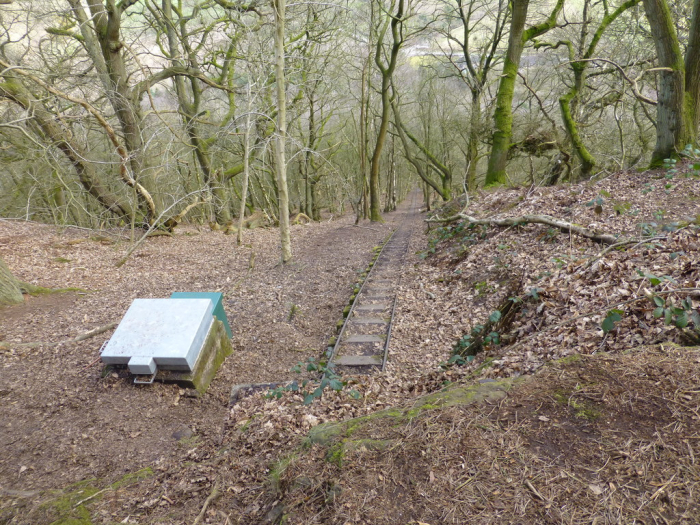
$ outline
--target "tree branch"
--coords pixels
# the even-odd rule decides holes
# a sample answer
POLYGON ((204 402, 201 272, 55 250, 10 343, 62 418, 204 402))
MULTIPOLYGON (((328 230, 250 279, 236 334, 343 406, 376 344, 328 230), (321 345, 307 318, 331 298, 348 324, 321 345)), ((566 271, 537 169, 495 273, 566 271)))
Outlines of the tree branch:
POLYGON ((429 223, 443 223, 452 222, 458 220, 465 220, 472 224, 480 225, 504 227, 510 227, 525 224, 542 224, 557 228, 563 232, 576 234, 604 244, 614 244, 623 241, 624 237, 603 233, 599 233, 584 227, 563 221, 547 215, 526 215, 518 217, 498 219, 479 219, 472 217, 460 212, 452 217, 441 219, 425 219, 429 223))

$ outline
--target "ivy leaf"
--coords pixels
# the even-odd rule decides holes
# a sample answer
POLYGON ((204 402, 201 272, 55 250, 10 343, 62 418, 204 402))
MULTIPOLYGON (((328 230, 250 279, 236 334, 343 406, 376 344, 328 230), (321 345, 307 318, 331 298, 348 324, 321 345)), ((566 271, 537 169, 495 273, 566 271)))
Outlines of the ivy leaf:
POLYGON ((691 312, 691 318, 695 326, 695 330, 700 330, 700 313, 699 313, 695 310, 691 312))
POLYGON ((602 329, 603 329, 604 333, 608 333, 614 329, 615 323, 620 321, 622 318, 620 314, 623 313, 619 310, 610 310, 607 314, 601 325, 602 329))
POLYGON ((682 313, 678 315, 675 321, 675 325, 679 328, 684 328, 689 324, 689 320, 686 312, 684 310, 682 313))
POLYGON ((661 283, 661 279, 652 274, 646 274, 645 277, 649 280, 653 287, 661 283))

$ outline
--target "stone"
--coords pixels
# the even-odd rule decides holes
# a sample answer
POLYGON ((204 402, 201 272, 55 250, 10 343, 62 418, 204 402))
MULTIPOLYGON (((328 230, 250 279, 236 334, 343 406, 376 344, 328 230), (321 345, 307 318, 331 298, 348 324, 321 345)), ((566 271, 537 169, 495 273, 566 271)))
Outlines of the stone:
POLYGON ((187 426, 183 425, 177 430, 171 436, 178 441, 191 438, 195 433, 187 426))

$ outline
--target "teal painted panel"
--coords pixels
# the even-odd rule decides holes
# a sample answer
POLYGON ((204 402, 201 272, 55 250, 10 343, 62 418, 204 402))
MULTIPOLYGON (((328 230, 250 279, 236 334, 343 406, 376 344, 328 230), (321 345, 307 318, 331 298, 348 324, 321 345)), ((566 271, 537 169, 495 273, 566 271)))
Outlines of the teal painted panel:
POLYGON ((173 292, 170 298, 188 299, 207 298, 211 300, 214 306, 213 314, 219 320, 223 322, 228 337, 231 338, 232 334, 223 306, 223 294, 219 292, 173 292))

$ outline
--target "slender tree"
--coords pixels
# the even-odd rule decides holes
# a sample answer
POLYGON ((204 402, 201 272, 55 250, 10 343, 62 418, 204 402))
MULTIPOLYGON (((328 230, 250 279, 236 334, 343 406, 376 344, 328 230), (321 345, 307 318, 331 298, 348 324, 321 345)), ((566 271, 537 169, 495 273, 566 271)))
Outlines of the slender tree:
POLYGON ((289 213, 289 197, 287 181, 286 146, 286 92, 285 69, 285 44, 286 0, 274 0, 275 30, 275 59, 277 106, 277 131, 275 143, 275 162, 279 210, 279 221, 281 245, 281 256, 283 264, 289 262, 292 258, 289 213))
POLYGON ((391 10, 386 10, 386 15, 379 30, 375 48, 374 61, 381 75, 381 85, 380 89, 381 105, 380 121, 370 165, 370 220, 374 222, 382 221, 380 196, 379 175, 381 156, 385 143, 390 122, 391 102, 391 80, 397 64, 399 52, 404 42, 404 28, 406 0, 392 0, 391 10), (385 52, 384 43, 388 29, 390 29, 391 39, 388 56, 385 52))

